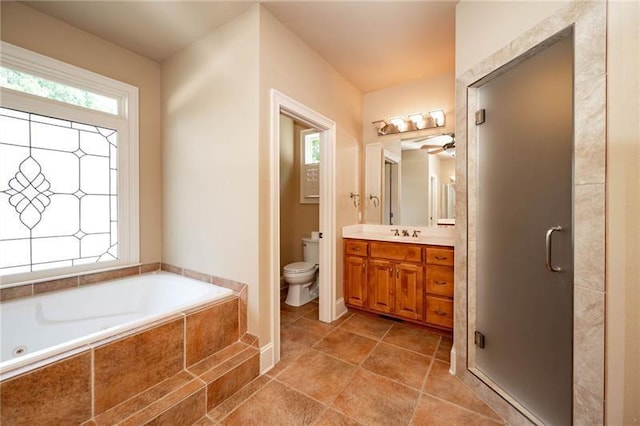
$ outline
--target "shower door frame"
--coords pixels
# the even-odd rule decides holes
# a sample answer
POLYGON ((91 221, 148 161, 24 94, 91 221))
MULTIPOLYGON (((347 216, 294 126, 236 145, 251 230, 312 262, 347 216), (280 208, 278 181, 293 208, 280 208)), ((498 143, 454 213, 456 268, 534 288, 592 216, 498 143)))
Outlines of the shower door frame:
MULTIPOLYGON (((506 73, 534 55, 540 53, 554 45, 561 40, 567 38, 571 39, 573 45, 575 45, 571 27, 545 40, 540 44, 476 82, 468 88, 468 108, 473 111, 478 111, 480 100, 480 89, 486 84, 506 73)), ((545 424, 536 415, 515 399, 480 368, 476 361, 476 353, 478 349, 475 344, 474 325, 477 319, 478 309, 469 310, 468 329, 468 357, 467 361, 468 369, 476 376, 536 424, 545 424)), ((468 128, 467 153, 470 158, 479 158, 480 144, 480 138, 475 121, 467 123, 468 128)), ((468 302, 470 306, 476 306, 477 302, 476 298, 478 285, 477 272, 480 265, 474 262, 475 267, 469 270, 468 275, 469 287, 473 286, 474 291, 468 293, 468 302)), ((478 195, 480 186, 479 173, 480 168, 478 162, 470 162, 468 166, 469 176, 474 176, 473 180, 469 179, 469 192, 478 195)), ((480 196, 475 196, 473 204, 469 202, 469 221, 472 217, 477 224, 480 216, 480 196)), ((469 241, 477 241, 478 227, 474 226, 468 230, 469 241)), ((575 143, 571 139, 568 143, 573 146, 573 155, 575 155, 575 143)), ((571 193, 572 203, 575 207, 575 193, 571 193)), ((568 232, 573 233, 572 229, 575 225, 571 222, 568 232)))
POLYGON ((478 89, 483 79, 498 70, 505 70, 545 47, 559 34, 573 26, 574 34, 574 146, 573 219, 574 227, 573 390, 573 421, 580 423, 604 423, 604 350, 605 272, 606 106, 606 3, 579 3, 569 4, 473 68, 457 78, 456 87, 456 135, 458 140, 456 174, 456 227, 455 306, 454 339, 456 375, 481 395, 489 405, 511 423, 520 423, 525 419, 541 425, 541 421, 502 390, 476 368, 474 337, 476 316, 476 243, 478 208, 477 133, 475 123, 475 114, 478 103, 478 89))

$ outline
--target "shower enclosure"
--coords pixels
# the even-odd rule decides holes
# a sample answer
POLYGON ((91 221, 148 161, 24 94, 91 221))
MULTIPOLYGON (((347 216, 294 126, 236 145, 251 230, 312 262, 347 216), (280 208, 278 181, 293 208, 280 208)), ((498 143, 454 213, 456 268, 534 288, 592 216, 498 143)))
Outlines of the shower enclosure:
POLYGON ((566 31, 536 50, 498 70, 477 83, 477 177, 476 252, 475 323, 469 322, 470 370, 534 420, 546 424, 572 424, 573 234, 573 39, 571 31, 566 31))

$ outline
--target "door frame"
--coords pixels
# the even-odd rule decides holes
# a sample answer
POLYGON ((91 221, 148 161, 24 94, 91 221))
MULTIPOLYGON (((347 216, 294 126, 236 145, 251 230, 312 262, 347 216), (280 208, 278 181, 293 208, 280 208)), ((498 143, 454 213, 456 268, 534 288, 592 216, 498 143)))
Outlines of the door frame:
POLYGON ((280 360, 280 198, 279 194, 280 184, 280 113, 319 130, 320 134, 320 198, 319 213, 320 231, 323 235, 319 245, 319 263, 320 267, 319 282, 319 320, 325 322, 332 322, 336 317, 336 210, 335 206, 336 190, 335 168, 336 134, 336 123, 323 115, 272 88, 270 94, 270 153, 269 164, 271 172, 270 177, 270 248, 271 276, 269 282, 269 291, 271 295, 271 333, 273 345, 273 366, 280 360))
POLYGON ((456 375, 479 394, 485 401, 509 423, 518 423, 537 420, 511 400, 508 395, 498 393, 488 386, 473 373, 473 342, 467 333, 475 327, 475 286, 477 203, 477 177, 472 166, 478 159, 475 149, 475 107, 477 103, 477 92, 474 87, 485 77, 517 58, 525 59, 538 46, 572 26, 574 33, 574 170, 573 203, 574 241, 573 374, 573 419, 575 423, 604 424, 605 382, 604 378, 605 342, 605 302, 606 290, 605 271, 606 111, 606 28, 607 6, 605 2, 572 2, 527 31, 500 50, 456 78, 456 108, 463 113, 456 116, 456 139, 460 142, 456 154, 456 233, 454 346, 456 375))

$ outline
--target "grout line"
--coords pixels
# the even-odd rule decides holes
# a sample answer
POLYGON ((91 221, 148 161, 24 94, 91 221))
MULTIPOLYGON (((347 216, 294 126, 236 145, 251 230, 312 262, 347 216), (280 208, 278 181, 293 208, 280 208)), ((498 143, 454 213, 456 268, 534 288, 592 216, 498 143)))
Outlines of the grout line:
POLYGON ((95 389, 95 352, 94 348, 90 348, 90 375, 91 397, 91 419, 95 419, 95 389))
POLYGON ((290 385, 276 378, 273 380, 293 391, 311 399, 316 402, 328 408, 329 406, 327 403, 323 402, 301 390, 297 389, 290 385))
MULTIPOLYGON (((216 424, 220 424, 221 422, 232 414, 245 404, 256 394, 267 386, 272 382, 276 380, 271 377, 267 376, 268 380, 263 386, 259 388, 254 392, 252 393, 245 399, 217 421, 215 421, 210 417, 209 417, 209 413, 215 411, 217 407, 214 408, 208 412, 207 411, 207 416, 216 424)), ((235 393, 234 395, 242 389, 247 386, 261 376, 257 377, 235 393)), ((230 397, 222 403, 218 405, 218 407, 231 398, 230 397)))
MULTIPOLYGON (((422 394, 426 395, 446 404, 462 409, 466 411, 490 420, 491 420, 499 425, 499 421, 494 418, 490 417, 468 408, 453 402, 434 395, 430 393, 426 392, 422 392, 422 394)), ((497 412, 496 415, 504 422, 501 424, 507 424, 497 412)), ((482 401, 490 410, 496 412, 483 401, 482 401)))
POLYGON ((436 359, 434 358, 433 357, 427 369, 427 372, 423 381, 421 388, 421 392, 424 392, 425 387, 431 373, 431 369, 432 370, 436 359))

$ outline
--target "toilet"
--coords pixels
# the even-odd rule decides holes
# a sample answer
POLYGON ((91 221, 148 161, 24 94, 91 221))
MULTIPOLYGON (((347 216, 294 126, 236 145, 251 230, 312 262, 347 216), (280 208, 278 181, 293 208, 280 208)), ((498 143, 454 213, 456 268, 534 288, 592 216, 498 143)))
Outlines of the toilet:
POLYGON ((303 252, 303 261, 291 263, 286 265, 283 271, 284 279, 288 284, 288 290, 285 304, 296 307, 303 305, 318 297, 319 254, 318 249, 319 240, 316 238, 302 238, 303 252))

